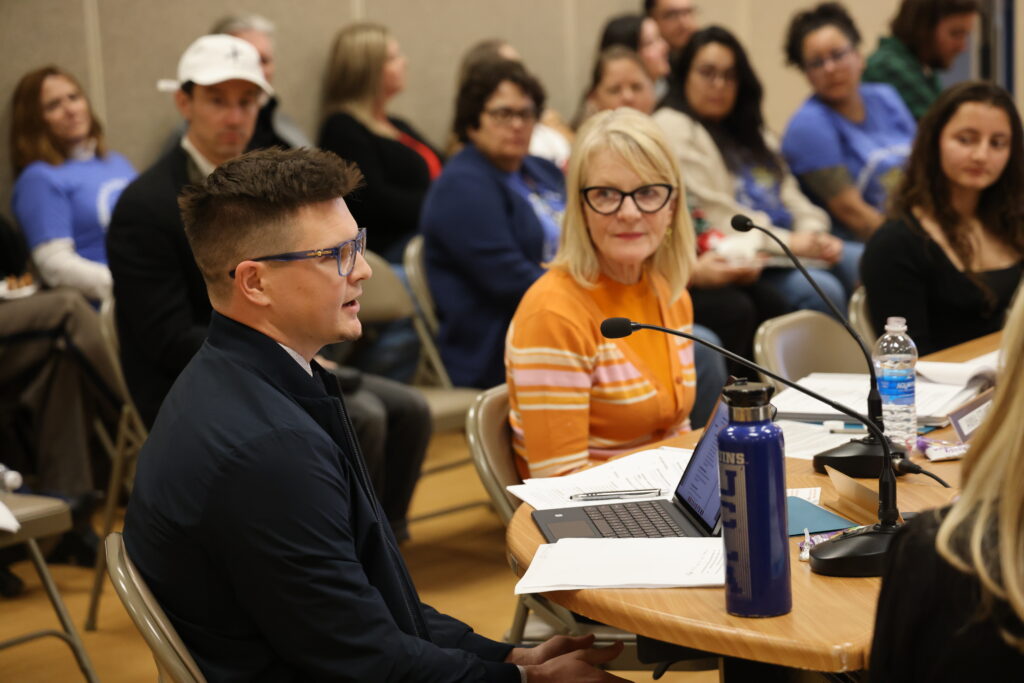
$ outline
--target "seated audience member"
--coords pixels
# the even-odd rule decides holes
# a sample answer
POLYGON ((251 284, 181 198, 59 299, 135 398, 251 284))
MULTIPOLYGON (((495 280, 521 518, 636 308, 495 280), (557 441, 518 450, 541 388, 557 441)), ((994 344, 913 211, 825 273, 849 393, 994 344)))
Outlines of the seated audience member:
POLYGON ((579 128, 587 118, 594 113, 621 107, 630 107, 648 115, 653 113, 656 101, 653 82, 650 78, 639 55, 633 49, 615 45, 601 51, 598 55, 593 68, 591 81, 581 103, 581 107, 574 121, 575 128, 579 128))
MULTIPOLYGON (((574 132, 563 120, 560 114, 554 109, 546 108, 540 114, 534 126, 530 141, 529 154, 550 161, 563 170, 568 162, 574 132)), ((504 59, 522 63, 522 58, 517 50, 510 44, 500 39, 486 39, 475 44, 466 51, 460 64, 456 91, 460 90, 469 73, 481 64, 499 59, 504 59)), ((461 149, 462 144, 453 133, 446 146, 446 153, 451 157, 461 149)))
POLYGON ((12 211, 26 237, 34 261, 45 283, 52 287, 64 285, 76 289, 96 303, 109 295, 112 287, 104 240, 111 214, 121 192, 137 173, 123 156, 107 149, 101 124, 93 114, 87 98, 78 82, 68 73, 52 65, 29 72, 18 83, 13 94, 10 145, 16 181, 13 188, 12 211))
POLYGON ((898 11, 890 25, 892 35, 880 38, 877 50, 869 56, 862 80, 869 82, 887 83, 894 87, 915 119, 920 119, 943 90, 937 71, 949 69, 959 54, 965 50, 980 8, 979 0, 902 0, 898 11))
POLYGON ((629 14, 616 17, 607 22, 603 31, 598 50, 602 52, 613 46, 622 46, 637 53, 648 76, 654 84, 655 98, 659 101, 668 91, 668 76, 671 70, 668 58, 668 44, 660 34, 657 24, 652 18, 637 14, 629 14))
POLYGON ((358 165, 365 178, 365 185, 356 191, 349 204, 359 225, 367 227, 373 250, 394 263, 401 263, 404 247, 416 231, 425 195, 432 181, 440 175, 442 166, 440 156, 411 125, 387 112, 390 100, 405 89, 406 60, 397 42, 384 27, 374 24, 354 24, 339 31, 333 45, 324 88, 324 104, 327 115, 320 132, 319 145, 358 165))
POLYGON ((688 431, 695 384, 692 342, 658 333, 638 334, 615 340, 604 339, 599 326, 605 318, 622 316, 689 332, 694 319, 686 287, 695 250, 680 170, 674 155, 651 118, 627 108, 595 114, 579 132, 567 179, 569 197, 561 245, 549 270, 526 292, 507 333, 506 362, 514 446, 520 473, 524 478, 561 475, 619 453, 688 431))
POLYGON ((860 34, 846 10, 838 3, 828 2, 793 16, 786 40, 787 61, 803 71, 814 93, 790 119, 782 141, 782 152, 789 166, 811 198, 828 210, 837 226, 845 230, 845 237, 865 240, 883 223, 888 194, 897 184, 915 134, 914 119, 894 89, 886 84, 863 84, 861 78, 864 62, 859 52, 860 34))
POLYGON ((920 353, 930 353, 998 330, 1024 271, 1024 144, 1020 117, 1009 94, 997 86, 981 82, 965 82, 946 90, 922 119, 904 181, 894 197, 893 216, 869 241, 861 265, 873 326, 880 331, 889 316, 903 316, 920 353))
MULTIPOLYGON (((275 25, 263 16, 247 13, 224 16, 210 30, 211 34, 228 34, 245 40, 254 46, 259 53, 261 66, 266 82, 272 84, 276 70, 275 25)), ((311 147, 312 143, 295 122, 280 110, 278 94, 264 96, 264 101, 258 113, 254 133, 248 144, 247 150, 261 149, 275 146, 284 148, 311 147)))
POLYGON ((181 200, 187 235, 214 305, 209 336, 167 396, 141 456, 124 529, 126 550, 208 680, 495 681, 619 681, 593 667, 616 656, 622 648, 588 649, 593 639, 558 636, 531 650, 492 641, 421 603, 371 486, 336 380, 313 360, 321 346, 360 336, 358 297, 371 271, 362 255, 366 240, 342 198, 359 182, 359 172, 327 151, 258 151, 224 163, 205 180, 187 189, 181 200), (286 262, 259 256, 268 253, 292 255, 286 262))
MULTIPOLYGON (((655 21, 661 35, 668 44, 670 61, 673 65, 673 71, 676 75, 675 62, 692 35, 700 28, 698 20, 698 8, 693 0, 644 0, 644 12, 655 21)), ((677 74, 673 79, 678 80, 677 74)))
POLYGON ((440 318, 439 345, 442 358, 453 382, 458 386, 489 387, 504 382, 503 348, 507 326, 523 294, 544 271, 542 264, 555 255, 565 203, 564 180, 560 169, 547 161, 527 154, 531 132, 546 95, 538 81, 517 62, 502 60, 487 62, 470 71, 457 96, 454 131, 465 147, 449 161, 440 178, 431 186, 423 211, 421 230, 424 234, 427 275, 440 318))
POLYGON ((878 603, 870 660, 871 680, 931 683, 1012 680, 1024 669, 1024 537, 1024 489, 1019 485, 1024 475, 1024 396, 1019 389, 1024 381, 1024 295, 1018 292, 1004 331, 1002 367, 992 406, 962 462, 962 493, 949 508, 923 512, 898 531, 890 548, 878 603))
MULTIPOLYGON (((175 104, 189 126, 179 145, 171 149, 126 189, 115 210, 107 241, 113 275, 122 363, 127 383, 143 421, 150 427, 167 392, 206 338, 212 312, 207 290, 184 233, 176 198, 185 185, 203 180, 219 165, 243 153, 254 130, 261 94, 273 92, 262 73, 257 49, 244 40, 226 35, 206 35, 193 42, 180 59, 175 104), (235 115, 223 116, 223 110, 230 109, 235 115)), ((405 537, 405 517, 431 432, 429 409, 421 396, 407 386, 367 374, 344 386, 349 395, 351 413, 386 513, 399 537, 405 537)))
POLYGON ((725 235, 706 259, 709 270, 728 268, 730 261, 748 266, 733 276, 740 285, 758 279, 777 290, 790 308, 808 308, 828 313, 829 309, 799 271, 793 268, 768 268, 760 273, 759 253, 781 253, 777 244, 758 230, 740 234, 731 227, 731 218, 738 213, 749 215, 755 223, 773 231, 798 257, 825 261, 829 270, 811 269, 811 274, 837 307, 844 308, 856 282, 861 243, 845 243, 830 233, 829 215, 806 198, 780 156, 775 138, 765 129, 761 108, 763 89, 739 41, 723 27, 711 26, 695 33, 680 57, 681 87, 672 89, 664 107, 654 114, 682 165, 689 194, 705 213, 711 225, 725 235), (727 260, 713 262, 715 254, 727 260))

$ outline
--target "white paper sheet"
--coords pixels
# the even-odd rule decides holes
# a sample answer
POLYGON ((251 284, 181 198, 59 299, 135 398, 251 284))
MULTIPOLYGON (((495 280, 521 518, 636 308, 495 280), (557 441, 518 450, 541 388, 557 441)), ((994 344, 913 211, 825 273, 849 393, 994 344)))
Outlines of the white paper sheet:
POLYGON ((589 588, 652 588, 718 586, 724 585, 724 552, 722 538, 716 538, 562 539, 556 543, 541 545, 527 571, 515 588, 515 594, 589 588))
POLYGON ((583 500, 577 501, 570 500, 571 494, 612 490, 661 489, 661 496, 649 498, 630 498, 629 501, 660 499, 670 499, 681 476, 692 454, 692 450, 668 447, 660 447, 635 453, 587 470, 559 477, 527 479, 523 484, 506 487, 508 491, 536 509, 541 510, 584 506, 606 501, 583 500))
POLYGON ((919 361, 915 367, 918 376, 930 382, 956 385, 962 387, 967 386, 969 382, 977 377, 983 378, 996 376, 999 363, 999 349, 969 360, 957 363, 953 362, 919 361))
POLYGON ((846 443, 857 436, 849 434, 832 434, 825 425, 789 420, 780 420, 776 423, 782 428, 785 439, 785 457, 809 460, 817 454, 846 443))
POLYGON ((20 528, 20 524, 7 506, 0 499, 0 531, 7 531, 13 533, 17 532, 20 528))
POLYGON ((821 493, 821 487, 810 487, 806 488, 793 488, 787 489, 787 495, 797 497, 808 501, 815 505, 820 505, 821 493))

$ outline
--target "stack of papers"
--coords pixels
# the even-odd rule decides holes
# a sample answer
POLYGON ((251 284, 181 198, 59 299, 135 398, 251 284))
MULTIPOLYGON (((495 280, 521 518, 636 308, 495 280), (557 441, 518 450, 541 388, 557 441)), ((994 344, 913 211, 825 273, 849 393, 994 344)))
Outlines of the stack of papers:
POLYGON ((0 531, 7 531, 15 534, 20 528, 20 524, 14 515, 2 500, 0 500, 0 531))
POLYGON ((655 588, 724 586, 724 547, 721 537, 707 538, 577 539, 568 537, 553 544, 541 545, 525 574, 515 587, 516 595, 551 591, 594 588, 655 588))
POLYGON ((965 388, 972 387, 982 390, 995 384, 1000 358, 998 349, 970 360, 958 363, 947 362, 919 361, 915 367, 917 376, 929 382, 953 385, 965 388))

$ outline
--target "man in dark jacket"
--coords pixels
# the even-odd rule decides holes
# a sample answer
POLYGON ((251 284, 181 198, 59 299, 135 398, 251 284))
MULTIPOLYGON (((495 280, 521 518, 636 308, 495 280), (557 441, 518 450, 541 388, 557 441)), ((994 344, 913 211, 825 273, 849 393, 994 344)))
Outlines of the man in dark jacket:
POLYGON ((621 648, 589 649, 593 638, 557 637, 534 649, 516 648, 475 635, 468 626, 421 603, 370 483, 336 380, 316 363, 313 356, 325 344, 354 339, 361 333, 358 298, 371 270, 362 256, 366 241, 342 199, 359 181, 359 173, 329 152, 265 150, 223 164, 203 184, 186 189, 181 201, 186 231, 214 309, 207 339, 166 397, 142 454, 124 529, 127 550, 208 680, 341 681, 621 681, 592 666, 616 655, 621 648))
MULTIPOLYGON (((206 35, 194 41, 181 57, 174 96, 177 108, 188 125, 184 136, 123 192, 114 211, 107 238, 108 259, 113 277, 122 364, 130 392, 145 423, 151 427, 166 393, 205 339, 211 313, 206 287, 185 236, 176 197, 187 184, 200 182, 221 164, 242 154, 252 137, 262 96, 274 94, 261 68, 258 50, 247 41, 228 35, 206 35)), ((349 371, 344 389, 349 396, 352 418, 366 453, 372 479, 396 534, 407 538, 406 515, 433 427, 426 401, 414 389, 385 379, 349 371)))

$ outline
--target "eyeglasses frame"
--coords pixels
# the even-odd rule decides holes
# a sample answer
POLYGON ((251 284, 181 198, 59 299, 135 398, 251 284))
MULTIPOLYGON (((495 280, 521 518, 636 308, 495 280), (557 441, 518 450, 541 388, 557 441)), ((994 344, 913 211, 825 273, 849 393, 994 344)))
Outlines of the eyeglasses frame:
POLYGON ((625 192, 617 188, 605 186, 592 186, 581 188, 580 193, 586 205, 598 214, 608 216, 613 215, 620 211, 627 197, 631 199, 636 207, 641 213, 650 214, 658 213, 668 204, 674 193, 676 188, 672 185, 668 183, 651 183, 640 186, 629 192, 625 192), (664 201, 657 209, 647 210, 641 208, 635 197, 635 193, 651 187, 660 187, 667 188, 669 192, 664 201), (605 190, 611 190, 619 193, 620 197, 619 202, 614 210, 606 212, 598 209, 593 205, 587 195, 589 191, 598 189, 605 190))
MULTIPOLYGON (((366 227, 358 229, 356 237, 345 241, 331 248, 284 253, 248 259, 244 260, 257 262, 274 261, 297 261, 332 256, 336 259, 339 277, 346 277, 351 274, 355 267, 358 255, 365 252, 366 246, 366 227), (341 252, 349 244, 354 244, 356 249, 350 266, 347 271, 343 272, 341 261, 341 252)), ((237 267, 228 272, 229 278, 234 279, 237 267)))

